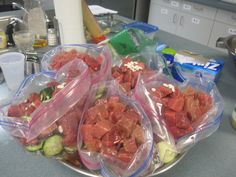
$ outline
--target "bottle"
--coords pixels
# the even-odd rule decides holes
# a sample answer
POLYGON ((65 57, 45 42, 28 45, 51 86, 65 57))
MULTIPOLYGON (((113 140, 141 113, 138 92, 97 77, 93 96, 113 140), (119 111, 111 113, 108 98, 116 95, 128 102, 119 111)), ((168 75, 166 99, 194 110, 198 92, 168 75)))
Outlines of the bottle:
POLYGON ((236 130, 236 104, 235 104, 232 114, 231 123, 232 127, 236 130))
POLYGON ((56 46, 58 43, 56 32, 57 31, 53 28, 49 28, 48 31, 48 45, 51 46, 56 46))
POLYGON ((45 36, 35 35, 35 39, 33 47, 35 48, 39 48, 46 47, 48 44, 47 38, 45 36))
POLYGON ((46 17, 47 17, 45 12, 43 9, 42 4, 42 0, 33 0, 35 1, 29 0, 25 0, 24 3, 25 8, 28 13, 25 14, 23 18, 24 23, 27 24, 29 30, 34 32, 35 36, 35 42, 33 47, 36 48, 41 48, 47 46, 47 30, 46 21, 47 21, 46 17))
POLYGON ((5 32, 1 30, 0 31, 0 49, 5 49, 7 46, 7 37, 5 32))

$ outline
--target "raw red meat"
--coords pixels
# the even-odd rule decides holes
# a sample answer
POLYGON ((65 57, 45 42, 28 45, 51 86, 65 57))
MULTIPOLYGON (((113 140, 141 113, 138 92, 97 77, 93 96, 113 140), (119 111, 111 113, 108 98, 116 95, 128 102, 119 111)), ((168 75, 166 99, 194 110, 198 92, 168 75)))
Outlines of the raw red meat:
POLYGON ((198 91, 191 87, 190 86, 182 91, 172 85, 171 87, 175 88, 172 90, 168 84, 164 84, 150 89, 149 92, 153 101, 157 103, 158 105, 162 105, 162 111, 163 117, 171 132, 176 139, 187 134, 193 131, 197 123, 201 122, 203 115, 211 109, 212 105, 212 100, 211 96, 202 91, 198 91))
POLYGON ((127 93, 135 87, 139 74, 142 73, 149 71, 148 69, 143 62, 139 61, 135 61, 130 58, 125 58, 121 60, 123 61, 122 62, 121 66, 114 66, 112 69, 112 76, 120 85, 127 93))
POLYGON ((130 162, 136 152, 141 144, 144 143, 144 132, 141 126, 140 116, 138 112, 134 109, 128 106, 120 101, 119 97, 115 96, 112 96, 107 99, 102 98, 102 99, 96 101, 94 106, 90 107, 85 114, 85 120, 81 128, 81 134, 84 146, 85 149, 90 152, 98 152, 104 155, 113 157, 118 159, 124 162, 130 162), (98 147, 94 145, 98 143, 98 147))

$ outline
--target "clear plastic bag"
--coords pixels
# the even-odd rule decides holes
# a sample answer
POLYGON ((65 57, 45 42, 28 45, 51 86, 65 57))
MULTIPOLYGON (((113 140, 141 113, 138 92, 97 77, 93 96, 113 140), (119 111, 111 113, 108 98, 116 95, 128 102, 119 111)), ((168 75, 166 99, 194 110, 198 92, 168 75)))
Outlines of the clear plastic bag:
POLYGON ((212 81, 204 80, 200 78, 193 78, 183 83, 179 83, 170 79, 166 76, 161 74, 147 75, 142 75, 139 79, 138 83, 135 89, 134 98, 141 104, 151 121, 154 133, 163 140, 174 146, 176 151, 180 153, 186 151, 199 141, 209 136, 216 131, 220 124, 223 112, 223 101, 221 96, 217 89, 216 85, 212 81))
POLYGON ((83 106, 89 90, 91 83, 90 73, 86 64, 80 60, 73 60, 62 67, 57 73, 51 72, 44 72, 32 75, 31 75, 24 80, 10 104, 7 105, 1 109, 0 121, 0 125, 11 133, 14 137, 18 138, 28 151, 40 151, 44 155, 50 157, 59 155, 65 152, 73 153, 77 150, 76 145, 79 122, 82 115, 83 106))
POLYGON ((119 56, 112 60, 112 76, 120 85, 126 93, 132 92, 136 84, 139 74, 143 73, 158 72, 158 73, 163 72, 164 66, 164 61, 155 51, 155 46, 147 46, 141 50, 140 53, 133 53, 126 56, 119 56))
POLYGON ((153 135, 150 121, 146 116, 141 107, 132 99, 127 96, 119 89, 118 85, 114 80, 109 82, 103 82, 93 86, 90 92, 84 108, 83 117, 79 126, 78 139, 78 148, 81 159, 84 165, 91 170, 101 170, 101 174, 105 176, 137 176, 143 174, 150 166, 152 160, 153 142, 153 135))
POLYGON ((92 78, 92 83, 96 83, 100 81, 104 81, 110 78, 111 58, 111 52, 109 48, 105 46, 101 46, 90 44, 70 44, 66 45, 62 45, 54 48, 45 54, 44 55, 41 61, 42 67, 43 70, 48 71, 53 70, 57 70, 69 61, 73 60, 74 59, 80 59, 84 61, 88 66, 91 72, 92 78))

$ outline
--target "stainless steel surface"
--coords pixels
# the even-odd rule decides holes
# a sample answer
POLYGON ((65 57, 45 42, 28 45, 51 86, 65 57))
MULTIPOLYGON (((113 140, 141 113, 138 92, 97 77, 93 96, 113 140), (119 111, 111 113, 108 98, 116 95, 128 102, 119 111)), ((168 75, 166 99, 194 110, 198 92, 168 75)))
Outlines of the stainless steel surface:
POLYGON ((232 35, 224 38, 222 37, 218 38, 218 40, 216 42, 216 46, 222 48, 226 48, 228 51, 230 58, 232 58, 236 64, 236 35, 232 35))
POLYGON ((27 52, 26 54, 25 69, 25 74, 28 75, 32 74, 39 73, 41 69, 40 64, 40 62, 37 52, 27 52))
MULTIPOLYGON (((152 174, 148 175, 148 177, 152 177, 165 172, 173 167, 182 160, 187 153, 187 152, 179 155, 178 155, 176 159, 171 163, 164 165, 159 168, 154 172, 152 174)), ((79 168, 72 165, 68 163, 62 161, 58 161, 67 167, 80 174, 90 177, 102 177, 99 173, 95 173, 91 171, 84 169, 79 168)))

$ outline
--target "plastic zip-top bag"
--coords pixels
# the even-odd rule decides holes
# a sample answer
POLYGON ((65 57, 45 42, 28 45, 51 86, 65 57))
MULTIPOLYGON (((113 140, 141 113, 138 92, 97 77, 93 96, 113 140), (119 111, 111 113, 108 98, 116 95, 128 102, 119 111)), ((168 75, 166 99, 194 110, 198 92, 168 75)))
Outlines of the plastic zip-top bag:
POLYGON ((56 47, 52 49, 44 55, 41 61, 42 67, 43 70, 48 71, 55 71, 59 69, 68 62, 75 59, 80 59, 84 61, 88 66, 91 73, 92 81, 92 83, 96 83, 100 81, 104 81, 110 78, 111 59, 111 55, 112 55, 110 50, 107 46, 88 44, 66 44, 68 45, 64 45, 56 47))
POLYGON ((146 73, 158 72, 163 72, 164 66, 164 62, 162 58, 155 52, 155 46, 147 46, 141 50, 140 53, 133 53, 126 56, 121 56, 117 57, 112 60, 112 78, 116 80, 120 85, 123 90, 128 93, 131 93, 135 87, 138 79, 139 74, 146 73))
POLYGON ((190 148, 197 142, 209 136, 216 131, 220 124, 223 112, 223 100, 214 82, 208 80, 204 80, 200 78, 193 78, 183 83, 179 83, 170 79, 166 76, 161 74, 147 75, 142 75, 139 79, 134 95, 135 99, 141 104, 151 121, 154 134, 174 147, 177 152, 182 152, 186 151, 190 148))
POLYGON ((129 97, 124 94, 119 88, 118 84, 114 81, 103 82, 93 86, 90 92, 84 108, 83 117, 79 127, 78 140, 78 148, 81 160, 86 167, 91 170, 101 170, 101 174, 105 176, 137 176, 143 174, 147 170, 151 163, 153 146, 153 136, 151 124, 139 104, 129 97))
POLYGON ((31 75, 24 80, 10 104, 1 109, 0 124, 3 128, 9 131, 11 135, 19 139, 22 145, 29 151, 35 152, 39 151, 44 155, 48 157, 63 155, 68 152, 68 154, 77 151, 76 145, 77 141, 77 132, 85 100, 87 97, 88 91, 91 85, 90 73, 86 64, 80 60, 73 60, 65 65, 57 72, 44 72, 32 75, 31 75))

